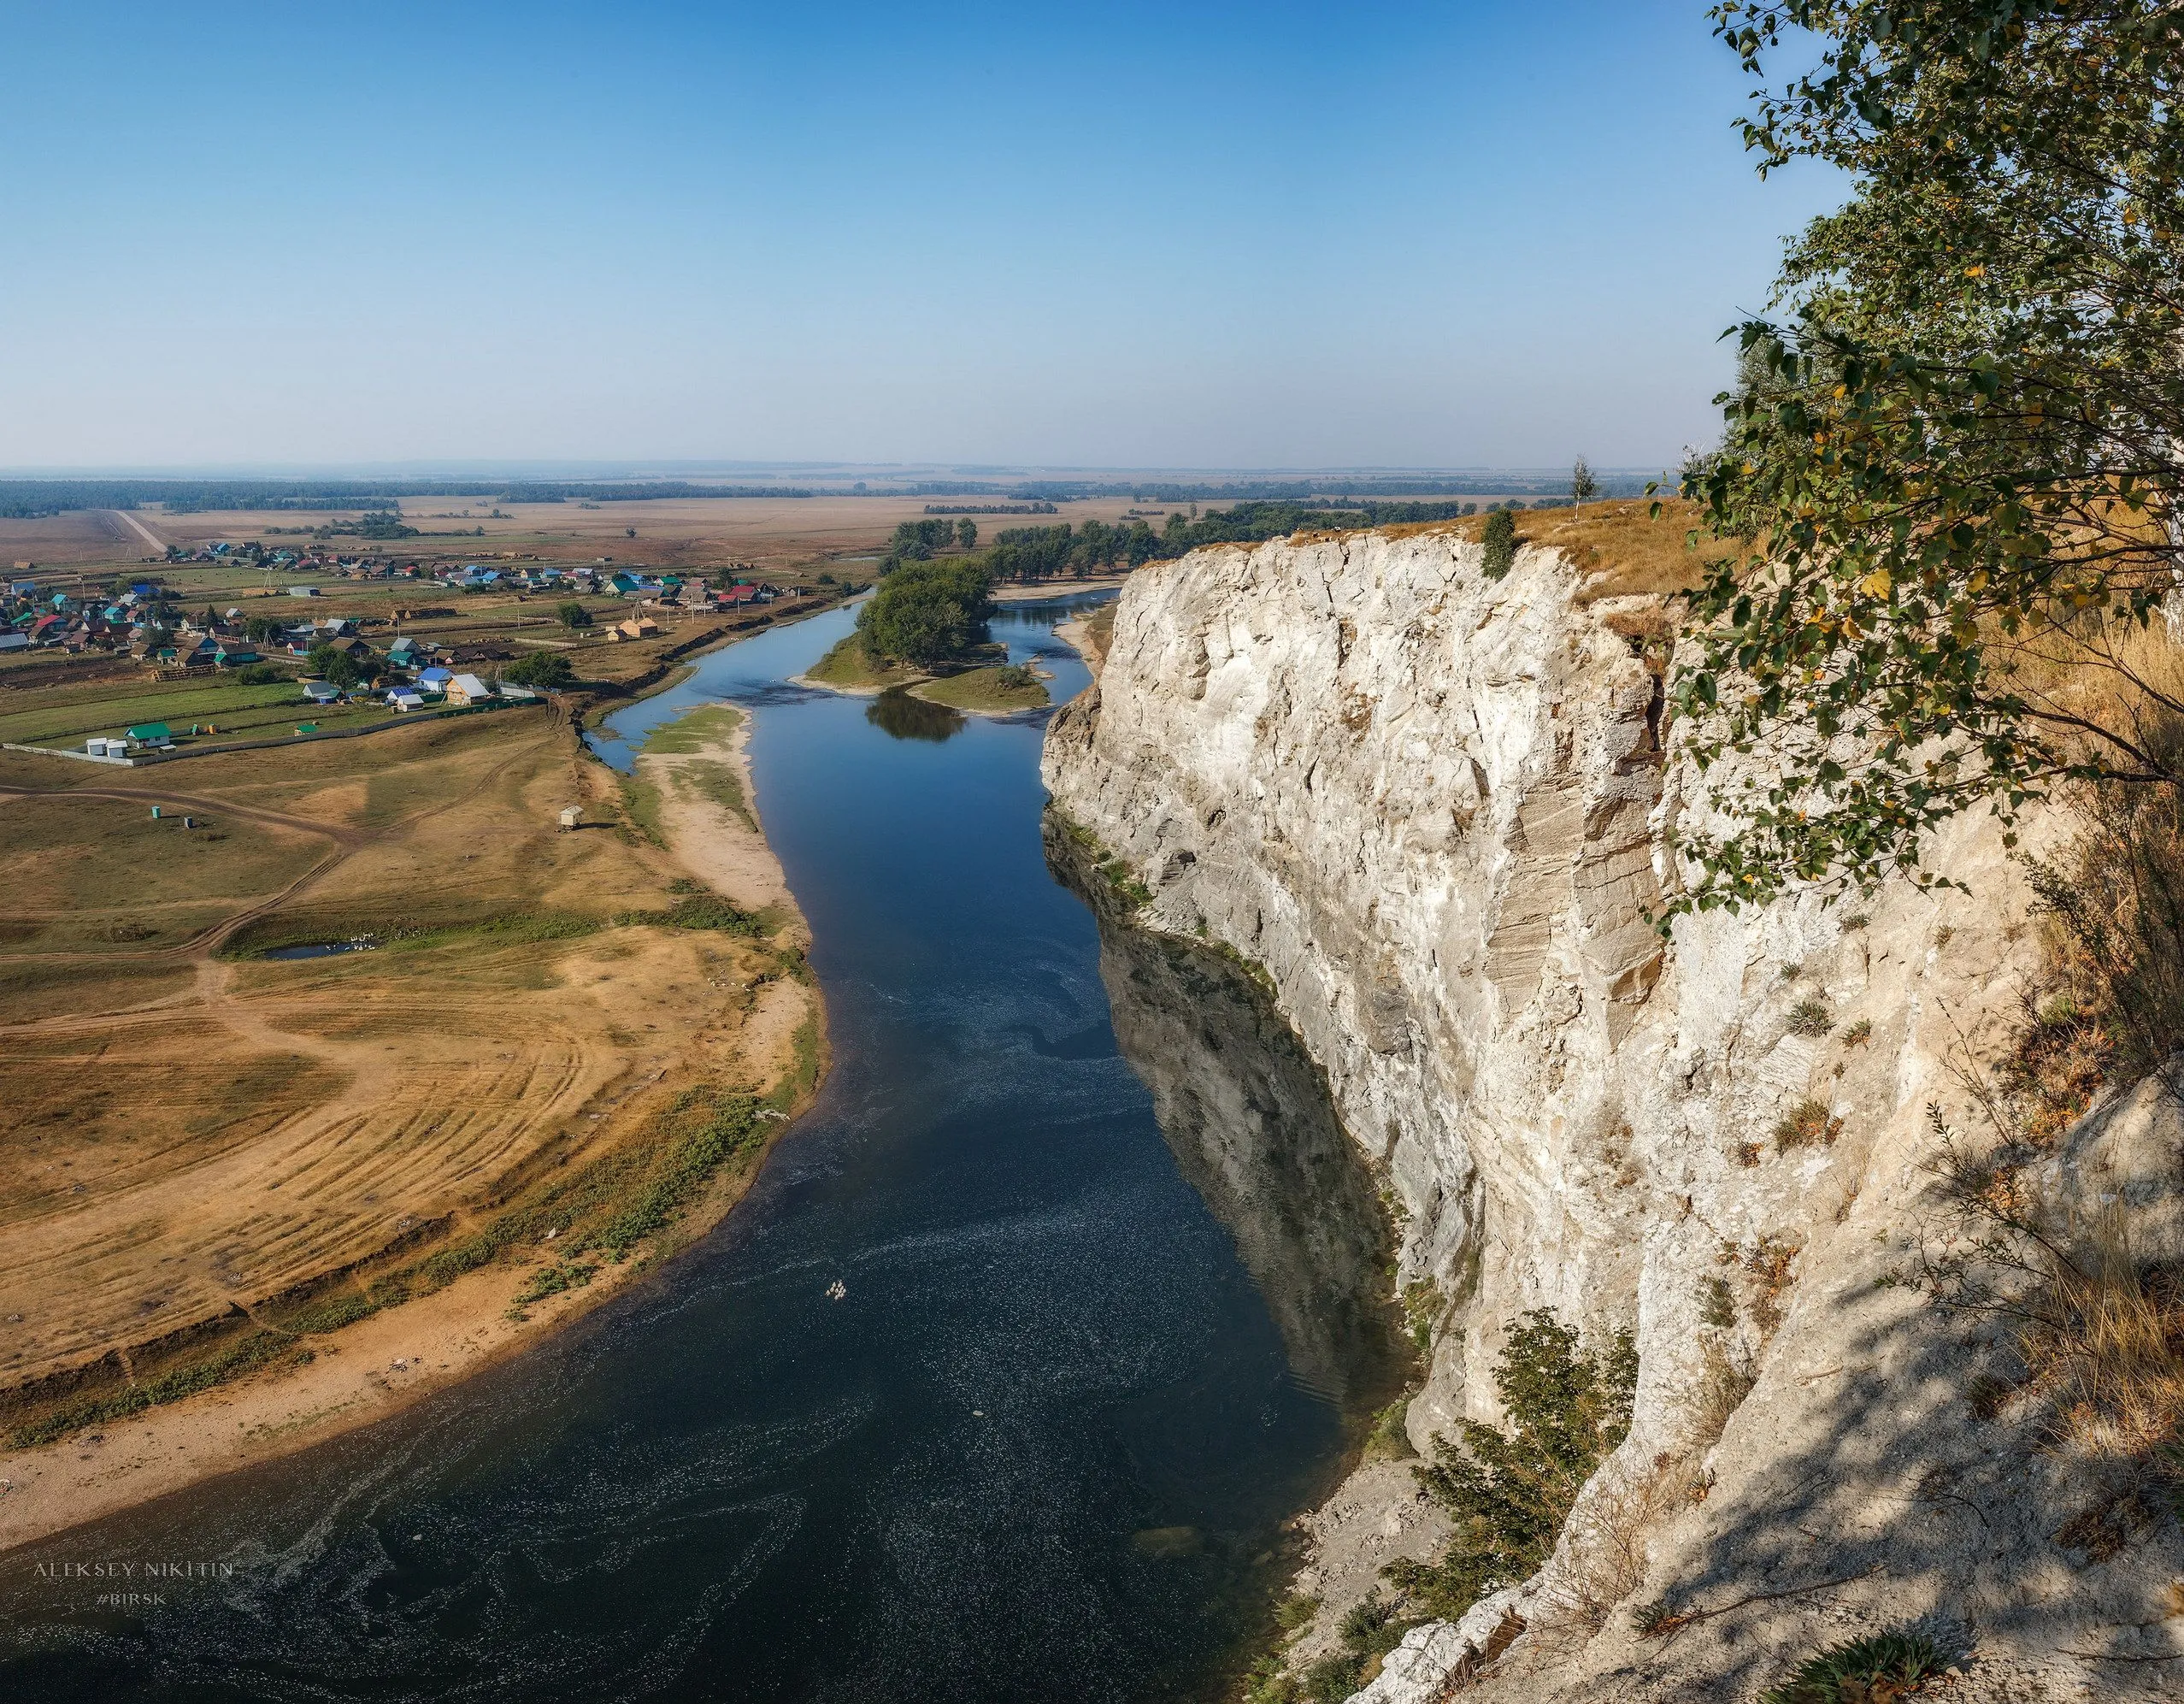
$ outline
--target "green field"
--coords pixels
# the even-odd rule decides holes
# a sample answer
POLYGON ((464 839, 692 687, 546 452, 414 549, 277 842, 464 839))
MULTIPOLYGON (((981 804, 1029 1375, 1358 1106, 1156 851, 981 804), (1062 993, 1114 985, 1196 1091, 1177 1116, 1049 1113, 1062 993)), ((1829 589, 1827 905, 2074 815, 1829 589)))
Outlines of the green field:
POLYGON ((912 695, 955 709, 974 711, 1003 712, 1043 707, 1051 701, 1045 684, 1033 676, 1027 684, 1012 685, 1003 681, 1004 666, 978 669, 931 681, 910 688, 912 695))
POLYGON ((257 687, 200 685, 185 681, 166 690, 132 688, 118 696, 99 696, 78 689, 43 705, 0 715, 0 741, 36 744, 121 729, 148 722, 165 722, 172 726, 210 721, 221 725, 223 734, 231 718, 239 725, 244 713, 283 707, 272 719, 309 703, 291 682, 257 687))
POLYGON ((705 745, 725 740, 742 722, 742 711, 727 705, 703 704, 654 729, 642 748, 647 753, 667 755, 687 755, 695 753, 705 745))

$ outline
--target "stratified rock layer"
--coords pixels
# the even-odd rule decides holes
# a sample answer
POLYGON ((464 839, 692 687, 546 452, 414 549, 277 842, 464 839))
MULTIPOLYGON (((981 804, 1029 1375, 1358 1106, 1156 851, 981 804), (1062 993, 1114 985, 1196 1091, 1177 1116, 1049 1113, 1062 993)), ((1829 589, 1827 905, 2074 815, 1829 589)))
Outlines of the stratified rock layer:
MULTIPOLYGON (((1846 1632, 1919 1619, 1977 1651, 1975 1686, 1999 1696, 2163 1695, 2164 1665, 2096 1660, 2169 1652, 2163 1594, 2182 1560, 2172 1522, 2099 1559, 2050 1536, 2112 1491, 2092 1465, 2037 1450, 2008 1417, 1975 1420, 1965 1393, 1997 1351, 1994 1324, 1949 1316, 1895 1282, 1932 1232, 1930 1103, 1962 1106, 1955 1063, 1985 1044, 2038 961, 2022 888, 1990 824, 1961 823, 1929 855, 1975 897, 1887 889, 1862 908, 1803 896, 1761 911, 1681 920, 1665 945, 1648 921, 1676 874, 1667 848, 1693 781, 1664 750, 1659 612, 1639 599, 1585 603, 1580 574, 1557 553, 1528 549, 1499 583, 1481 577, 1478 547, 1431 529, 1204 551, 1131 577, 1100 681, 1051 724, 1045 773, 1059 809, 1116 853, 1152 893, 1145 922, 1226 943, 1264 969, 1358 1141, 1402 1204, 1402 1281, 1436 1285, 1441 1309, 1430 1378, 1409 1417, 1420 1448, 1460 1415, 1495 1418, 1492 1368, 1508 1322, 1547 1306, 1600 1340, 1617 1327, 1637 1332, 1642 1363, 1634 1431, 1582 1500, 1553 1564, 1510 1600, 1529 1630, 1492 1667, 1481 1695, 1546 1699, 1732 1696, 1846 1632), (1618 1601, 1721 1608, 1668 1642, 1638 1638, 1618 1601)), ((1469 1642, 1421 1632, 1371 1695, 1424 1700, 1469 1642)), ((2162 1153, 2169 1109, 2146 1105, 2130 1153, 2162 1153)))

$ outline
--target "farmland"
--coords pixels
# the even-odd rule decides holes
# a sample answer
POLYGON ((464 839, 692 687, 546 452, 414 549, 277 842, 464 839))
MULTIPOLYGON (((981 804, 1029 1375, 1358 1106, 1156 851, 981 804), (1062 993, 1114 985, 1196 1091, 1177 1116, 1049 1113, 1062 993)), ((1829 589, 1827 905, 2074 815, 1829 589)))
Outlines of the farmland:
POLYGON ((369 740, 208 755, 184 764, 122 770, 0 752, 0 855, 12 877, 0 930, 0 1282, 15 1316, 0 1324, 0 1422, 24 1443, 222 1381, 307 1363, 351 1323, 474 1282, 493 1319, 527 1272, 555 1269, 541 1239, 609 1268, 671 1236, 683 1215, 733 1193, 762 1146, 747 1095, 787 1106, 809 1088, 817 1047, 794 909, 707 888, 623 816, 609 775, 579 755, 565 720, 533 712, 415 722, 369 740), (284 942, 373 939, 377 948, 298 961, 264 957, 284 942), (557 813, 574 802, 593 826, 562 833, 557 813))

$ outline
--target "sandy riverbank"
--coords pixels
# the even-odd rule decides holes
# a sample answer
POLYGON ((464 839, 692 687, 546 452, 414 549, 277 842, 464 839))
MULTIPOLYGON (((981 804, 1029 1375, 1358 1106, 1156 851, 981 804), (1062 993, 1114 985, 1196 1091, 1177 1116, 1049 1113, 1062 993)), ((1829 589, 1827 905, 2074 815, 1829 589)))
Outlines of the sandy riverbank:
POLYGON ((1084 618, 1073 616, 1055 626, 1055 635, 1077 652, 1097 681, 1104 664, 1104 651, 1084 618))
MULTIPOLYGON (((591 1284, 516 1306, 539 1263, 489 1265, 449 1285, 310 1341, 312 1356, 32 1449, 0 1453, 0 1552, 369 1424, 531 1346, 651 1271, 656 1263, 641 1257, 619 1265, 603 1262, 591 1284)), ((784 946, 806 946, 809 933, 760 826, 745 751, 748 716, 726 738, 681 756, 642 758, 662 788, 662 824, 675 858, 694 876, 745 909, 766 912, 784 946), (734 779, 733 791, 696 766, 703 764, 734 779)), ((673 1071, 746 1083, 763 1094, 798 1070, 797 1035, 809 1020, 825 1033, 821 995, 809 982, 779 976, 737 999, 687 1057, 651 1075, 655 1082, 673 1071)), ((745 1193, 762 1160, 715 1179, 667 1235, 670 1247, 715 1225, 745 1193)), ((776 1137, 793 1120, 771 1121, 776 1137)))
POLYGON ((1011 582, 995 586, 990 595, 998 603, 1052 600, 1086 591, 1119 588, 1127 576, 1116 575, 1030 583, 1011 582))

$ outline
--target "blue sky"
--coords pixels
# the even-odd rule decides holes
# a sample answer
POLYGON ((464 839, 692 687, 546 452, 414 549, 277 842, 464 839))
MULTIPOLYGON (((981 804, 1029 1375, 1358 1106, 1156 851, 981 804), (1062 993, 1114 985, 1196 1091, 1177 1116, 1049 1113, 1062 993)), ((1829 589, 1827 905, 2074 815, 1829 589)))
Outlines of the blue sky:
POLYGON ((1198 467, 1657 464, 1710 433, 1728 357, 1717 333, 1765 296, 1783 238, 1839 192, 1817 174, 1757 181, 1731 127, 1745 91, 1696 0, 1414 4, 894 5, 95 3, 0 5, 9 74, 0 125, 0 465, 325 463, 465 457, 815 459, 1198 467))

